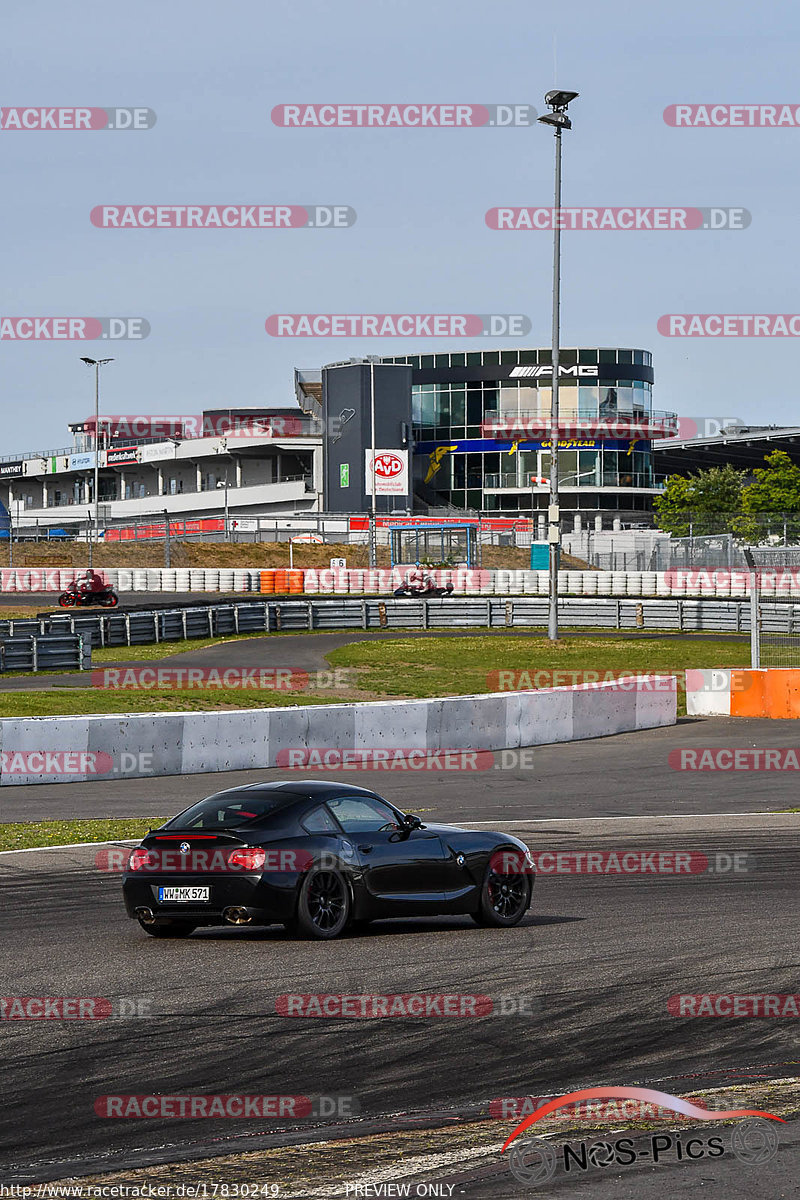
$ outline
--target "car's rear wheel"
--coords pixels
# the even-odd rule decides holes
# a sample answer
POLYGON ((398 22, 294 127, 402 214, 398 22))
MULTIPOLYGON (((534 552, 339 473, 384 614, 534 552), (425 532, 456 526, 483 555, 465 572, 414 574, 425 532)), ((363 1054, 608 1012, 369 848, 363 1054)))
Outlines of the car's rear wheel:
POLYGON ((346 881, 341 873, 335 870, 311 870, 305 876, 300 891, 295 919, 286 926, 293 933, 303 937, 328 940, 339 936, 348 924, 351 910, 350 892, 346 881))
POLYGON ((512 927, 520 922, 529 906, 531 893, 531 877, 523 873, 500 874, 490 864, 486 872, 481 892, 479 909, 471 915, 478 925, 501 927, 512 927))
POLYGON ((148 924, 139 919, 139 923, 142 929, 151 936, 163 938, 181 938, 189 936, 196 929, 195 925, 184 922, 176 922, 168 925, 148 924))

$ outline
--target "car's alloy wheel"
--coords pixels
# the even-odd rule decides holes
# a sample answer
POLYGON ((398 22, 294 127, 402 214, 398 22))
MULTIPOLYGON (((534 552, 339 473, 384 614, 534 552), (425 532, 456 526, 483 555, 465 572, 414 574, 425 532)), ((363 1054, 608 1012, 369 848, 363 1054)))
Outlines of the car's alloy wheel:
POLYGON ((290 926, 291 930, 303 936, 324 939, 336 938, 348 924, 351 908, 349 888, 343 876, 336 870, 310 871, 304 879, 299 895, 296 919, 290 926))
POLYGON ((531 889, 531 881, 529 876, 522 873, 500 874, 490 866, 487 870, 482 889, 479 910, 473 916, 477 924, 505 927, 514 926, 522 919, 529 905, 531 889))
POLYGON ((151 936, 165 938, 180 938, 187 937, 195 930, 196 926, 185 922, 169 924, 170 925, 147 924, 140 920, 138 921, 142 929, 151 936))

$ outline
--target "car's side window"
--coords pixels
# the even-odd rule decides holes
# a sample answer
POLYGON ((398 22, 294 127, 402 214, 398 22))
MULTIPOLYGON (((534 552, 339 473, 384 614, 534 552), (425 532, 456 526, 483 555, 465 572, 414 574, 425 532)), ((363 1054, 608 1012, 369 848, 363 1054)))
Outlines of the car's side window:
POLYGON ((354 796, 340 796, 329 800, 328 805, 345 832, 354 834, 388 829, 395 830, 399 829, 397 814, 389 806, 378 800, 370 797, 354 796))
POLYGON ((338 833, 338 827, 328 811, 323 805, 312 810, 302 818, 301 823, 304 829, 310 834, 321 833, 338 833))

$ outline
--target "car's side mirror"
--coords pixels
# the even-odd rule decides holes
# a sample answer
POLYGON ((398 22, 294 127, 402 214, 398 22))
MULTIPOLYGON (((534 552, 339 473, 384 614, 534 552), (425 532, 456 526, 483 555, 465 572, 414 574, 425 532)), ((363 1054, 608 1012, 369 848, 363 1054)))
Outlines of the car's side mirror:
POLYGON ((403 825, 405 829, 412 830, 422 828, 422 822, 420 818, 414 814, 406 813, 403 817, 403 825))

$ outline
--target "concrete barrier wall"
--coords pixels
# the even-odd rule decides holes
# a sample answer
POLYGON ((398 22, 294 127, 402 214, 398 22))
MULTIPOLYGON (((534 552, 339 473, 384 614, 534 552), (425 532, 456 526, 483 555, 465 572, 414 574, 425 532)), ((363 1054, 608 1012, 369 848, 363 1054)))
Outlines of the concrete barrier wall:
POLYGON ((297 749, 397 749, 433 752, 443 750, 498 750, 593 738, 676 723, 677 690, 674 677, 655 676, 633 682, 618 681, 561 688, 411 701, 374 702, 351 705, 320 705, 220 712, 69 717, 8 718, 0 720, 0 785, 37 784, 204 773, 282 766, 280 752, 297 749))
POLYGON ((719 715, 749 717, 764 717, 777 719, 800 718, 800 670, 785 668, 765 668, 758 670, 742 669, 686 670, 687 714, 699 716, 719 715))

